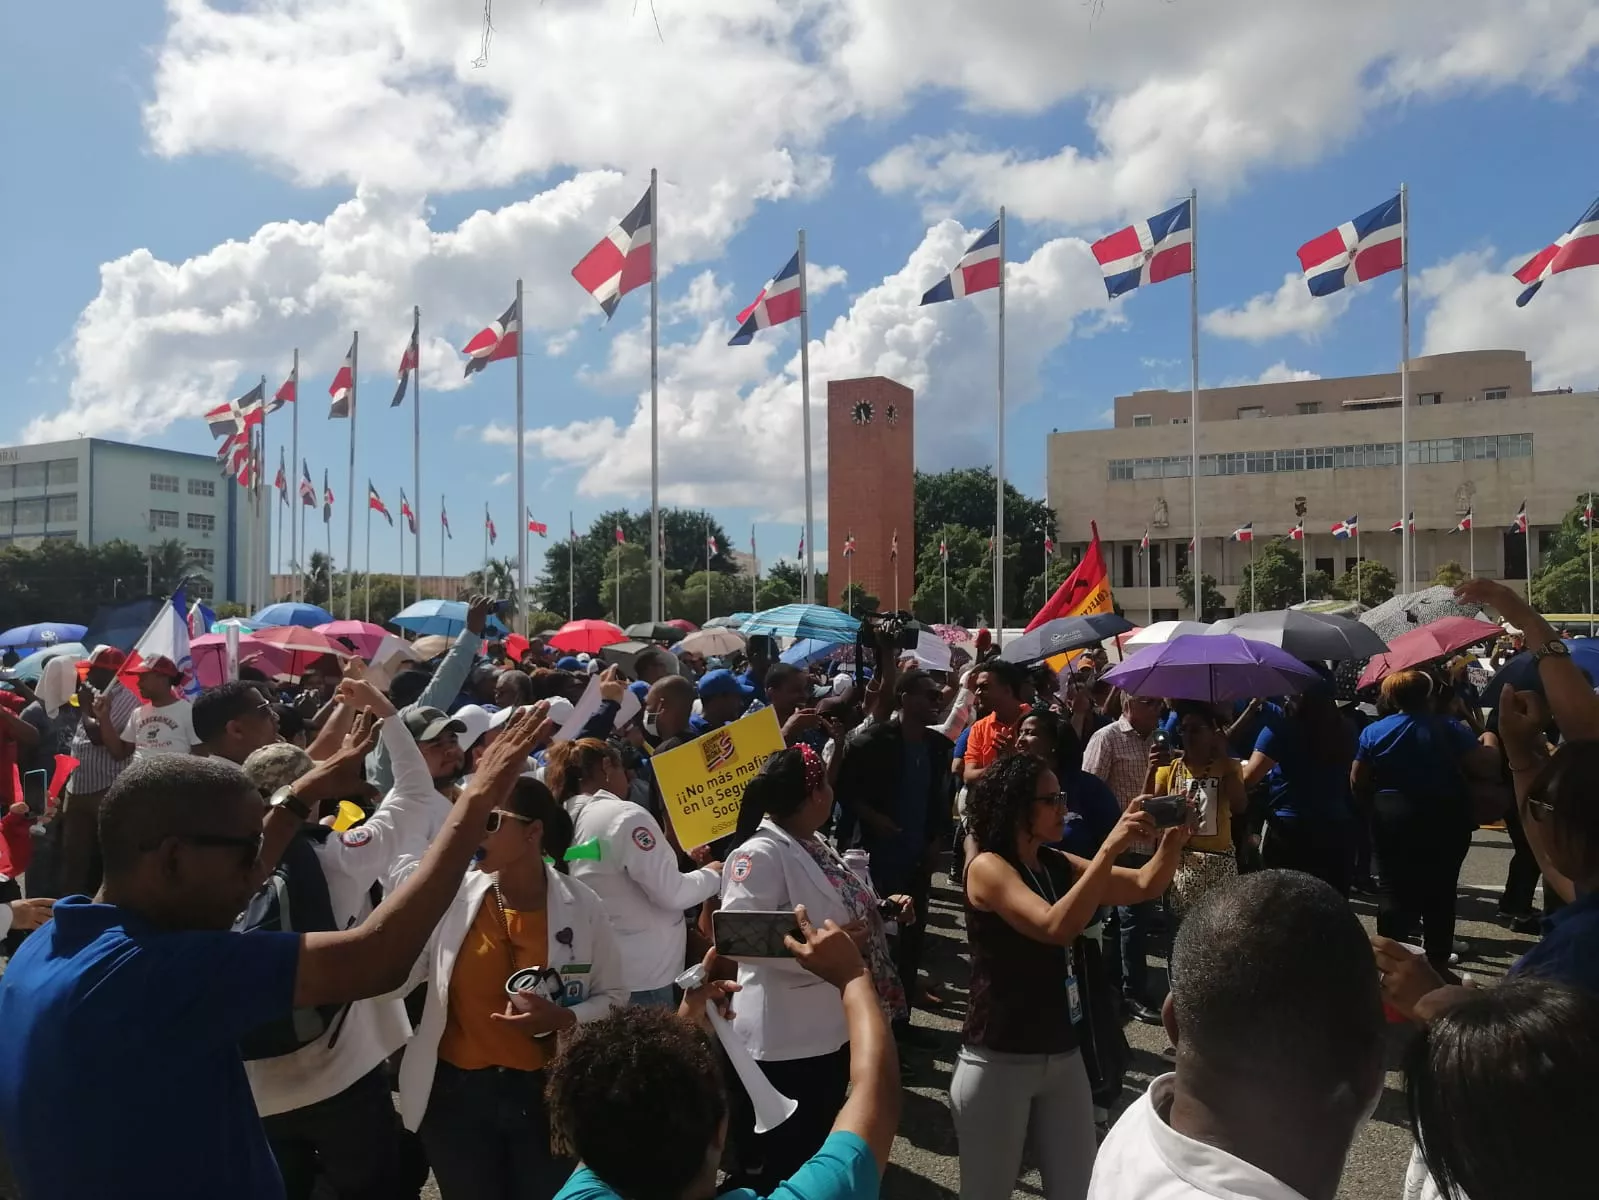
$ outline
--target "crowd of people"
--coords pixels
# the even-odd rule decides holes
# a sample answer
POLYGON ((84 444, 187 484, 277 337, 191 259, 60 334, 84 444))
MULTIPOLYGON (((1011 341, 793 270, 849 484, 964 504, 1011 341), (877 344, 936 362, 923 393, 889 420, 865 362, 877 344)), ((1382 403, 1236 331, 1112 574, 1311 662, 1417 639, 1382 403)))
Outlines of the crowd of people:
POLYGON ((1402 1063, 1415 1143, 1408 1193, 1471 1200, 1586 1194, 1591 1173, 1579 1140, 1542 1136, 1592 1111, 1599 982, 1599 810, 1582 783, 1599 764, 1599 695, 1546 622, 1508 588, 1476 580, 1462 590, 1522 630, 1533 667, 1486 712, 1445 664, 1388 675, 1371 715, 1340 699, 1330 672, 1299 694, 1221 705, 1116 691, 1096 649, 1062 670, 1008 663, 985 645, 963 671, 926 670, 879 635, 869 668, 791 666, 759 635, 728 660, 692 662, 653 646, 621 669, 532 642, 517 662, 484 634, 491 603, 478 597, 444 657, 388 674, 329 659, 295 682, 252 673, 186 699, 179 665, 104 648, 0 694, 0 765, 31 773, 76 760, 59 800, 38 812, 20 799, 0 824, 0 922, 10 956, 0 984, 0 1185, 29 1200, 129 1196, 374 1200, 418 1196, 430 1172, 444 1200, 702 1200, 716 1194, 834 1200, 877 1196, 899 1122, 900 1056, 932 1040, 917 1011, 959 1011, 923 969, 934 872, 946 871, 962 897, 970 976, 950 1096, 964 1200, 998 1200, 1035 1164, 1048 1200, 1215 1197, 1333 1200, 1352 1141, 1381 1098, 1392 1024, 1412 1024, 1402 1063), (682 846, 651 760, 767 706, 785 740, 743 789, 735 829, 708 846, 682 846), (1543 880, 1542 936, 1495 987, 1457 975, 1456 882, 1475 827, 1504 819, 1519 854, 1501 908, 1524 923, 1543 880), (1129 1104, 1127 1020, 1163 1028, 1170 1068, 1129 1104), (778 947, 729 953, 716 914, 793 914, 778 947), (739 1076, 744 1055, 787 1106, 780 1121, 739 1076), (1375 896, 1378 932, 1368 937, 1348 900, 1375 896), (1148 961, 1160 928, 1171 944, 1164 978, 1148 961), (584 722, 573 707, 594 687, 600 704, 584 722))

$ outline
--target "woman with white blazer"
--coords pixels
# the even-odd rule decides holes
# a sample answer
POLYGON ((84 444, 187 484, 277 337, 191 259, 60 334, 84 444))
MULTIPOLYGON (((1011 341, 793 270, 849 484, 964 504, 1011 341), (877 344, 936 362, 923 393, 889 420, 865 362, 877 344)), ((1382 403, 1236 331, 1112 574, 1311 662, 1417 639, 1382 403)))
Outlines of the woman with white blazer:
MULTIPOLYGON (((895 972, 878 903, 869 883, 855 875, 818 831, 831 816, 834 800, 823 761, 810 747, 803 745, 772 754, 744 790, 734 848, 724 866, 721 908, 726 911, 790 911, 802 904, 815 925, 830 919, 849 932, 862 950, 887 1020, 907 1015, 905 991, 895 972)), ((747 1101, 737 1096, 731 1129, 741 1174, 729 1186, 750 1187, 759 1195, 769 1195, 821 1148, 845 1099, 850 1069, 846 1024, 839 992, 789 958, 740 960, 733 1025, 772 1084, 799 1104, 796 1113, 774 1130, 757 1136, 747 1101)), ((915 916, 908 896, 889 897, 898 921, 915 916)))
POLYGON ((418 1132, 444 1200, 551 1200, 573 1166, 552 1155, 544 1098, 545 1066, 555 1052, 555 1034, 605 1014, 628 997, 614 936, 602 904, 590 889, 565 874, 564 855, 573 837, 570 819, 541 782, 524 776, 504 809, 493 810, 475 869, 469 872, 418 965, 429 983, 418 1030, 406 1048, 399 1081, 401 1115, 407 1128, 418 1132), (560 1002, 525 993, 511 1006, 504 987, 511 974, 533 966, 560 972, 560 1002))

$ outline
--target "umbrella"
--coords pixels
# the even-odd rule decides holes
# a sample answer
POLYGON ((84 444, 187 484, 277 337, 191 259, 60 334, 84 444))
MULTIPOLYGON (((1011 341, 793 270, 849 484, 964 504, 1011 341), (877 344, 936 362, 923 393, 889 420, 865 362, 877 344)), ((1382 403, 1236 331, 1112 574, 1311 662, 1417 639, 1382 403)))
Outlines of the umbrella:
POLYGON ((1177 620, 1165 620, 1151 623, 1125 639, 1121 644, 1125 648, 1137 648, 1166 643, 1179 636, 1209 633, 1209 623, 1177 620))
POLYGON ((931 630, 951 646, 972 644, 974 636, 965 628, 956 624, 934 624, 931 630))
POLYGON ((667 625, 677 629, 685 634, 696 632, 700 627, 684 618, 677 618, 666 622, 667 625))
POLYGON ((646 642, 662 642, 670 644, 683 639, 684 631, 669 623, 640 622, 627 627, 624 632, 628 638, 646 642))
POLYGON ((13 677, 32 683, 37 682, 42 674, 44 666, 55 657, 71 656, 74 661, 85 659, 89 656, 89 650, 83 643, 74 641, 60 643, 43 649, 37 650, 20 660, 12 670, 13 677))
POLYGON ((718 627, 701 629, 686 636, 678 646, 679 650, 697 653, 707 657, 734 653, 745 648, 745 637, 734 629, 718 627))
MULTIPOLYGON (((190 650, 196 682, 203 688, 219 687, 227 678, 226 653, 226 634, 206 634, 191 640, 190 650)), ((295 655, 276 646, 255 640, 252 635, 239 638, 238 659, 240 666, 251 666, 270 677, 296 675, 293 664, 295 655)))
POLYGON ((747 635, 763 634, 801 639, 810 638, 836 643, 854 641, 860 624, 857 619, 837 609, 818 605, 790 604, 755 614, 744 623, 740 631, 747 635))
POLYGON ((1309 612, 1288 610, 1251 613, 1215 622, 1210 634, 1234 633, 1241 637, 1278 646, 1302 661, 1365 659, 1385 652, 1389 647, 1371 628, 1355 620, 1309 612))
POLYGON ((446 653, 451 645, 452 638, 446 635, 432 634, 417 638, 415 642, 411 643, 411 648, 418 661, 427 662, 446 653))
POLYGON ((1456 598, 1452 589, 1437 585, 1414 593, 1396 596, 1362 614, 1358 619, 1391 645, 1401 635, 1446 616, 1474 618, 1482 615, 1482 606, 1465 603, 1456 598))
MULTIPOLYGON (((467 602, 430 599, 414 602, 391 619, 391 623, 416 636, 430 635, 457 636, 465 629, 468 609, 467 602)), ((487 629, 501 636, 509 631, 492 613, 487 619, 487 629)))
POLYGON ((317 659, 330 655, 342 658, 352 657, 352 652, 342 644, 314 629, 295 626, 282 626, 263 629, 241 640, 241 664, 247 643, 250 650, 266 647, 280 652, 285 663, 283 673, 298 677, 311 668, 317 659))
POLYGON ((243 618, 229 618, 214 621, 207 631, 211 634, 225 634, 229 628, 237 628, 242 635, 252 633, 259 629, 268 627, 243 618))
POLYGON ((393 636, 376 624, 357 620, 338 620, 316 627, 314 632, 321 633, 331 639, 347 642, 362 659, 370 660, 385 638, 393 636))
POLYGON ((334 621, 333 615, 322 608, 312 604, 293 602, 280 602, 266 606, 249 618, 257 626, 296 626, 311 628, 334 621))
POLYGON ((811 638, 799 639, 780 655, 781 661, 796 666, 807 666, 838 655, 842 648, 842 644, 836 641, 828 641, 811 638))
POLYGON ((1323 679, 1319 673, 1276 646, 1230 634, 1211 635, 1182 635, 1162 644, 1145 647, 1105 673, 1102 679, 1137 695, 1210 702, 1284 695, 1298 692, 1323 679))
POLYGON ((62 643, 80 642, 85 635, 87 627, 81 624, 53 622, 40 622, 12 628, 0 634, 0 649, 22 649, 48 647, 62 643))
POLYGON ((749 612, 738 612, 724 616, 716 617, 704 623, 702 628, 706 629, 715 628, 739 628, 754 614, 749 612))
POLYGON ((1436 620, 1390 640, 1388 651, 1372 658, 1359 678, 1358 687, 1363 688, 1378 682, 1388 674, 1422 664, 1475 644, 1494 640, 1503 633, 1501 627, 1491 622, 1470 617, 1448 616, 1436 620))
MULTIPOLYGON (((1536 660, 1531 651, 1522 651, 1511 658, 1500 668, 1484 687, 1481 698, 1482 706, 1496 709, 1501 691, 1507 686, 1520 690, 1533 690, 1542 695, 1544 691, 1536 660)), ((1599 685, 1599 640, 1583 638, 1565 641, 1572 661, 1582 670, 1592 684, 1599 685)))
POLYGON ((1027 664, 1071 651, 1098 645, 1105 640, 1132 629, 1131 623, 1113 612, 1088 616, 1059 618, 1046 622, 1005 645, 1000 656, 1003 660, 1018 664, 1027 664))
POLYGON ((627 633, 613 623, 593 618, 568 622, 548 640, 550 648, 570 654, 585 653, 596 654, 602 647, 629 640, 627 633))

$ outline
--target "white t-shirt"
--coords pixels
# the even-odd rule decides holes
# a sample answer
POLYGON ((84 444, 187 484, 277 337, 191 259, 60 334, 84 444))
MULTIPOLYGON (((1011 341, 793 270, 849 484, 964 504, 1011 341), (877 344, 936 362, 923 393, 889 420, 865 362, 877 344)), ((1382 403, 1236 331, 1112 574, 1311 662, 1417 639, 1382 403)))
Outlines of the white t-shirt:
POLYGON ((1110 1131, 1095 1160, 1088 1200, 1192 1200, 1209 1197, 1218 1200, 1304 1200, 1302 1195, 1259 1168, 1220 1149, 1177 1132, 1164 1120, 1173 1097, 1175 1074, 1166 1074, 1153 1080, 1147 1092, 1126 1110, 1110 1131))
POLYGON ((185 699, 178 699, 167 705, 159 707, 145 701, 130 717, 120 736, 122 740, 136 746, 136 757, 177 754, 187 755, 198 742, 192 727, 192 703, 185 699))

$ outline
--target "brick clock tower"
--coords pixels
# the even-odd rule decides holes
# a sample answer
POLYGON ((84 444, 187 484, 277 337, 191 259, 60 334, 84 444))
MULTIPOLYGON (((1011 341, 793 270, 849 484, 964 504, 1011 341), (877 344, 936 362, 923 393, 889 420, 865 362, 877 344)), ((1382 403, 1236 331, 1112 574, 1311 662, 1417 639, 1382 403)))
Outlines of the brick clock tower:
POLYGON ((916 553, 914 523, 914 394, 910 388, 881 376, 828 382, 828 603, 839 604, 852 572, 854 583, 878 598, 883 611, 895 608, 895 570, 898 574, 898 608, 908 609, 913 590, 916 553), (852 533, 857 546, 852 565, 846 564, 843 548, 852 533), (891 559, 891 543, 898 531, 898 563, 891 559))

